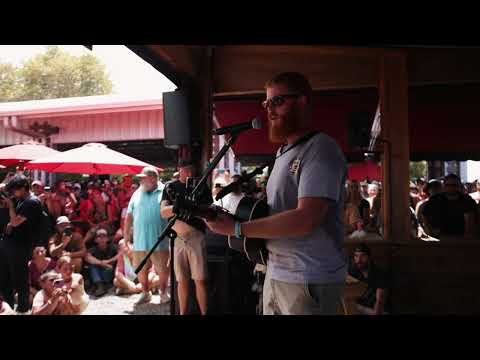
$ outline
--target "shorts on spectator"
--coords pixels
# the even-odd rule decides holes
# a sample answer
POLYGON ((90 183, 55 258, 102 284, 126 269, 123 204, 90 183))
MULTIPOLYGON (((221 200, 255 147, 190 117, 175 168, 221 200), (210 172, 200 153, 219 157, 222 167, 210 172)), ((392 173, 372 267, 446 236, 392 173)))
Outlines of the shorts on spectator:
POLYGON ((181 281, 186 279, 201 280, 206 280, 208 276, 207 257, 205 234, 197 230, 194 230, 187 235, 179 236, 175 239, 174 258, 174 269, 177 281, 181 281))
MULTIPOLYGON (((143 274, 144 273, 151 268, 152 263, 157 273, 164 272, 168 271, 167 263, 169 254, 163 251, 156 251, 152 253, 152 254, 146 264, 142 269, 143 274)), ((133 251, 133 264, 136 269, 147 255, 149 251, 133 251)))

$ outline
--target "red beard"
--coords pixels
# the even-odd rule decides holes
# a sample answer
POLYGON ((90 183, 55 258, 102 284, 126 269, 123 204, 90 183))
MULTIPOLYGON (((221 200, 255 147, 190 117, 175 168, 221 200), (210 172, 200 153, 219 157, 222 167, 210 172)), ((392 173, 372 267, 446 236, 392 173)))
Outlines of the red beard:
POLYGON ((275 115, 269 116, 269 138, 270 142, 275 143, 285 143, 288 136, 300 130, 301 126, 298 115, 296 109, 292 107, 289 112, 281 116, 279 115, 275 115))

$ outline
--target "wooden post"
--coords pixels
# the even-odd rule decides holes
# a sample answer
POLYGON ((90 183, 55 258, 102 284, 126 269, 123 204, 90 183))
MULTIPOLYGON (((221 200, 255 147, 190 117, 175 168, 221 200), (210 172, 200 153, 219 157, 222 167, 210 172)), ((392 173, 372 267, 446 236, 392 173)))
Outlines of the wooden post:
POLYGON ((400 51, 387 52, 379 58, 379 67, 380 71, 379 82, 379 89, 381 112, 381 121, 382 137, 385 141, 385 148, 383 172, 384 184, 383 183, 384 235, 385 239, 392 242, 404 241, 410 238, 409 188, 409 145, 408 112, 408 79, 406 54, 400 51))
POLYGON ((203 55, 202 59, 200 91, 201 91, 201 132, 201 148, 200 167, 202 172, 205 170, 209 161, 212 156, 212 141, 213 119, 213 47, 207 47, 203 55))
POLYGON ((191 107, 192 121, 191 125, 192 129, 192 159, 196 162, 198 175, 203 173, 211 157, 212 151, 213 107, 212 103, 213 95, 212 65, 213 57, 213 50, 210 46, 200 52, 197 58, 198 74, 193 80, 190 87, 190 92, 192 96, 190 105, 191 107))

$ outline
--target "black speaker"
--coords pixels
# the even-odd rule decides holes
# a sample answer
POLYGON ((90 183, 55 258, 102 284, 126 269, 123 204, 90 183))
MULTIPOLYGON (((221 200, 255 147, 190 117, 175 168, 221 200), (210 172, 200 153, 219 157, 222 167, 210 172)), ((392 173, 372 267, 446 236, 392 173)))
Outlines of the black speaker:
POLYGON ((175 90, 177 91, 163 93, 163 104, 164 126, 164 146, 168 148, 178 149, 180 145, 186 145, 190 144, 191 135, 190 126, 190 118, 187 93, 183 90, 175 90))
POLYGON ((359 148, 369 147, 371 128, 373 121, 373 114, 366 112, 353 112, 348 115, 347 119, 348 137, 349 147, 353 149, 359 148))

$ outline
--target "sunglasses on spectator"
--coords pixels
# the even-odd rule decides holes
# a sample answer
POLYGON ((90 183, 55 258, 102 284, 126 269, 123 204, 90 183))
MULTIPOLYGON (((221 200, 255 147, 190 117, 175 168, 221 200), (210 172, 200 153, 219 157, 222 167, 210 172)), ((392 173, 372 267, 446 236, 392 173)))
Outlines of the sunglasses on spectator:
POLYGON ((262 106, 266 109, 270 108, 271 107, 275 107, 283 105, 288 98, 297 98, 301 96, 302 95, 296 94, 284 94, 282 95, 277 95, 273 97, 262 102, 262 106))

